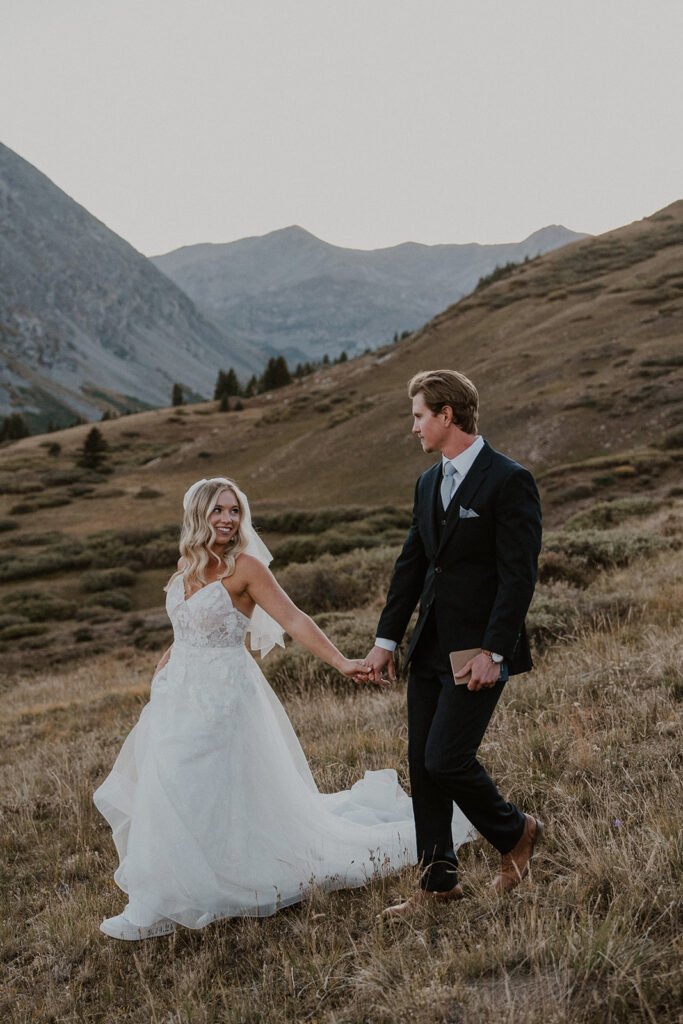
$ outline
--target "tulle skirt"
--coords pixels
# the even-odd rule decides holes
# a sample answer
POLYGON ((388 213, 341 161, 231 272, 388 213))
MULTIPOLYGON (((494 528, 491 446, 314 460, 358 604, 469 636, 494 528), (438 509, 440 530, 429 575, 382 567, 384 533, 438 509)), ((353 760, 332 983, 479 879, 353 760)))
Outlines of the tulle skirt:
MULTIPOLYGON (((359 886, 381 873, 417 861, 411 801, 399 784, 394 770, 369 771, 348 791, 321 795, 287 715, 246 647, 191 647, 175 643, 169 663, 155 676, 150 700, 124 744, 110 774, 94 794, 95 804, 110 824, 119 859, 114 881, 129 895, 131 912, 141 926, 161 916, 191 928, 200 928, 215 919, 240 915, 265 916, 300 900, 312 884, 331 889, 359 886)), ((458 809, 454 808, 454 848, 475 835, 471 825, 458 809)))

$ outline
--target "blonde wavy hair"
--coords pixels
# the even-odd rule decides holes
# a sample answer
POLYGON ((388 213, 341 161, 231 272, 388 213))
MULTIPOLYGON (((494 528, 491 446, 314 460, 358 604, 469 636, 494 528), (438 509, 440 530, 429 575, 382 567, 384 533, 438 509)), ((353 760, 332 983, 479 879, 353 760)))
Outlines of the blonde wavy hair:
POLYGON ((177 571, 172 575, 164 589, 168 589, 177 576, 182 575, 190 590, 206 585, 206 569, 214 559, 223 570, 218 578, 228 577, 234 573, 237 556, 246 549, 248 541, 242 526, 249 520, 248 507, 245 497, 234 481, 224 477, 215 477, 204 482, 191 494, 184 516, 179 544, 180 558, 177 571), (221 557, 211 550, 217 536, 209 518, 220 493, 230 489, 235 495, 240 512, 240 525, 230 544, 221 557))

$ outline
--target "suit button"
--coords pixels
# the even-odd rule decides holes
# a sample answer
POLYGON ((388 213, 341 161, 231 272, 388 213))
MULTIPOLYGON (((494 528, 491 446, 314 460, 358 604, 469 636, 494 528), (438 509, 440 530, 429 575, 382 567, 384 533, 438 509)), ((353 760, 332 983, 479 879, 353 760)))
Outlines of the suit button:
POLYGON ((442 571, 441 567, 435 567, 435 570, 434 570, 436 574, 440 574, 442 571))
POLYGON ((441 521, 441 525, 444 526, 446 525, 446 520, 444 519, 441 521))

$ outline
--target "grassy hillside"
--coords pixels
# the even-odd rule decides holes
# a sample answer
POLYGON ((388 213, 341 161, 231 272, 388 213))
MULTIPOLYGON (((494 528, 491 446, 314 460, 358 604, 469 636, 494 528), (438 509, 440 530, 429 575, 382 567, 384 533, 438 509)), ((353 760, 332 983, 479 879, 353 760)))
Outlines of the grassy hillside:
MULTIPOLYGON (((380 910, 416 886, 414 870, 387 876, 362 889, 325 896, 314 890, 303 903, 264 921, 234 920, 138 945, 112 942, 98 933, 98 922, 121 909, 123 899, 111 880, 116 858, 108 829, 92 805, 92 792, 106 773, 147 698, 156 652, 102 644, 105 652, 76 666, 18 671, 3 683, 0 722, 1 887, 0 904, 0 1017, 7 1022, 235 1022, 317 1021, 321 1024, 442 1024, 676 1021, 681 999, 679 884, 681 863, 680 700, 683 692, 681 503, 630 499, 594 505, 566 522, 550 544, 531 620, 537 660, 536 671, 509 683, 481 751, 482 758, 507 795, 546 820, 547 831, 530 879, 501 902, 488 891, 498 860, 488 845, 477 841, 463 850, 461 875, 467 898, 460 904, 389 926, 375 920, 380 910)), ((405 698, 403 682, 387 692, 355 688, 293 646, 265 660, 265 668, 291 716, 321 789, 331 791, 351 785, 366 769, 393 766, 407 785, 405 698)), ((345 650, 364 650, 372 634, 393 549, 384 547, 287 566, 282 572, 285 583, 345 650)))
POLYGON ((83 471, 76 463, 90 424, 0 447, 0 650, 12 668, 96 653, 105 645, 155 647, 165 636, 162 586, 174 563, 182 493, 198 477, 226 473, 236 478, 251 498, 257 523, 277 553, 276 567, 360 548, 396 547, 404 533, 415 477, 431 463, 411 434, 406 382, 417 369, 442 365, 459 366, 476 380, 482 395, 482 432, 495 445, 532 467, 540 482, 547 530, 556 529, 569 515, 602 501, 644 497, 660 502, 680 496, 683 449, 683 201, 643 221, 596 239, 584 240, 516 268, 506 268, 409 339, 370 355, 321 370, 289 387, 246 401, 242 411, 221 412, 215 403, 148 411, 98 424, 109 448, 102 472, 83 471), (303 510, 325 513, 315 521, 275 513, 303 510))
MULTIPOLYGON (((675 1021, 681 1001, 678 882, 681 862, 680 705, 682 689, 683 519, 680 335, 683 203, 651 219, 503 273, 413 337, 372 355, 320 371, 297 385, 245 402, 244 411, 220 413, 216 403, 146 412, 99 424, 109 446, 105 465, 95 472, 76 465, 89 426, 24 440, 0 449, 0 808, 0 960, 0 1018, 16 1024, 29 1021, 318 1022, 322 1024, 473 1022, 675 1021), (148 696, 152 667, 170 637, 160 589, 175 563, 181 493, 197 477, 228 472, 251 496, 256 522, 276 554, 275 570, 288 591, 349 654, 368 649, 391 567, 407 525, 414 478, 430 462, 410 435, 405 383, 414 370, 435 365, 461 366, 481 386, 484 435, 535 470, 541 487, 546 525, 539 583, 529 617, 537 671, 508 685, 481 755, 506 794, 548 821, 548 834, 530 880, 500 903, 487 890, 497 860, 485 843, 474 843, 463 852, 464 904, 393 927, 376 923, 376 912, 416 884, 410 870, 353 892, 311 898, 269 920, 227 922, 134 947, 105 941, 96 925, 123 903, 113 884, 114 846, 90 799, 148 696)), ((346 788, 367 768, 394 767, 407 785, 404 683, 386 693, 354 689, 294 645, 267 658, 264 669, 290 713, 322 790, 346 788)))

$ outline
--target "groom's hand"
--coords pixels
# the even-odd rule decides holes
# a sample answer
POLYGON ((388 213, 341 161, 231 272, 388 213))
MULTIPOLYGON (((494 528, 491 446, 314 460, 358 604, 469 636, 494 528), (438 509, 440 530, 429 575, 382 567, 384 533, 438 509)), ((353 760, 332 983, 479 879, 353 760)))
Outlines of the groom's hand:
POLYGON ((370 669, 370 678, 375 682, 379 683, 382 678, 382 673, 386 667, 389 678, 392 682, 396 682, 396 675, 394 657, 393 652, 378 646, 374 646, 365 659, 365 663, 370 669))
POLYGON ((500 677, 501 671, 501 665, 491 661, 487 655, 482 653, 472 659, 456 674, 456 678, 463 678, 471 671, 471 678, 466 688, 472 691, 493 687, 500 677))

